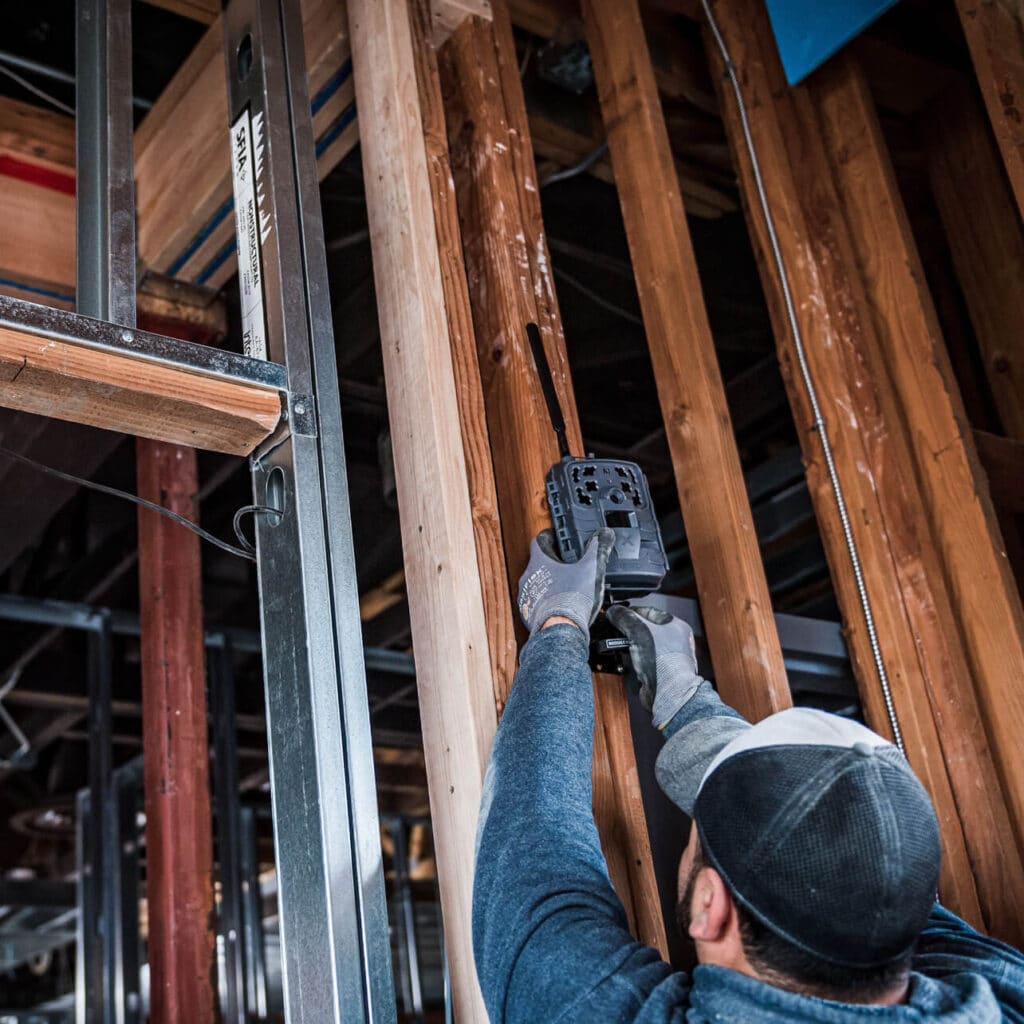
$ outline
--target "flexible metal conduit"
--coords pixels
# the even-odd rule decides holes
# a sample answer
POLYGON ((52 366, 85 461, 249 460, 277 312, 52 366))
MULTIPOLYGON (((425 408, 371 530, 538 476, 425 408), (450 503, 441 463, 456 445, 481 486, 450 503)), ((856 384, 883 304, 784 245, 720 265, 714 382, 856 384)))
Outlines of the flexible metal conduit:
POLYGON ((815 385, 808 365, 802 333, 797 319, 785 262, 778 239, 749 123, 747 111, 735 66, 711 8, 710 0, 702 0, 703 8, 726 70, 736 101, 745 142, 774 261, 781 285, 786 313, 796 352, 800 371, 814 417, 813 428, 819 437, 856 585, 865 625, 888 717, 896 746, 905 755, 905 749, 879 642, 870 600, 867 591, 862 567, 824 418, 822 414, 815 385))

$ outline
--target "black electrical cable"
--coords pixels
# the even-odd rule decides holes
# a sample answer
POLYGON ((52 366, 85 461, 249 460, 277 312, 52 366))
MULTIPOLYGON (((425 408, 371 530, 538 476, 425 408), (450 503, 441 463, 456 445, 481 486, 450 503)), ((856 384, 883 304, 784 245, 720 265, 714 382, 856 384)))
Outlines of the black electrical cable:
POLYGON ((267 506, 255 505, 247 505, 238 509, 233 516, 233 528, 240 545, 244 550, 252 555, 256 554, 256 547, 245 537, 241 527, 241 521, 244 516, 261 512, 274 514, 280 522, 281 514, 280 510, 267 506))
POLYGON ((185 527, 209 543, 232 555, 255 562, 255 551, 240 531, 239 519, 244 513, 269 512, 278 516, 282 513, 277 509, 264 506, 246 506, 237 513, 234 521, 235 531, 242 546, 236 547, 220 539, 174 511, 133 494, 61 471, 4 447, 0 445, 0 455, 28 466, 38 471, 98 492, 126 500, 155 512, 185 527))

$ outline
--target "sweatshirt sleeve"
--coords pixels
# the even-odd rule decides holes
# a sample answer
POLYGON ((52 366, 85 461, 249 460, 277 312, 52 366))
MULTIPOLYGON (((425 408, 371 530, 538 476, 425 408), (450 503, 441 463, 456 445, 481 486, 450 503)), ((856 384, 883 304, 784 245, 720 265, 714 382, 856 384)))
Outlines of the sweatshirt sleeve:
POLYGON ((1024 1021, 1024 954, 1008 944, 981 934, 952 912, 935 902, 913 960, 913 969, 930 977, 942 979, 965 973, 979 974, 988 981, 1007 1021, 1024 1021))
POLYGON ((519 670, 497 734, 485 781, 478 836, 473 905, 474 950, 481 987, 492 1024, 585 1019, 632 1020, 654 988, 671 976, 671 971, 654 950, 635 941, 629 933, 625 912, 611 885, 593 817, 591 779, 594 720, 593 693, 586 636, 573 626, 557 625, 535 635, 523 649, 519 670))
POLYGON ((740 733, 750 728, 750 724, 734 709, 725 704, 707 681, 701 681, 695 692, 664 727, 665 744, 658 756, 655 767, 656 778, 664 794, 691 817, 699 783, 708 767, 724 746, 740 733))

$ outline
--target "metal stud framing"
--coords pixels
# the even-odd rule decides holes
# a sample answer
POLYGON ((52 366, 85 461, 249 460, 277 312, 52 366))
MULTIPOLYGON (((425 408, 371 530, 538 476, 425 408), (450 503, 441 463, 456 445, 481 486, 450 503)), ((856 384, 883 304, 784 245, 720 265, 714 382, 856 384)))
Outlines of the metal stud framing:
POLYGON ((223 17, 231 125, 249 130, 252 185, 246 194, 236 177, 235 214, 248 245, 238 261, 256 269, 261 308, 245 326, 266 338, 266 356, 285 365, 289 392, 287 425, 253 460, 255 501, 284 513, 257 517, 257 539, 286 1015, 291 1024, 394 1020, 395 1010, 368 711, 331 314, 299 5, 275 0, 232 0, 223 17))

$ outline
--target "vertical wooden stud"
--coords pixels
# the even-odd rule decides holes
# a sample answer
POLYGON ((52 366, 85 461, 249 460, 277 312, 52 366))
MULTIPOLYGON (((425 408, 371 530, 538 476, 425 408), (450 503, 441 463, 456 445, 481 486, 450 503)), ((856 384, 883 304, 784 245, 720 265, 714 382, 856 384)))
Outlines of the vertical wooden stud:
POLYGON ((678 183, 637 0, 583 0, 583 15, 648 341, 717 684, 722 697, 755 721, 792 704, 767 586, 678 183))

